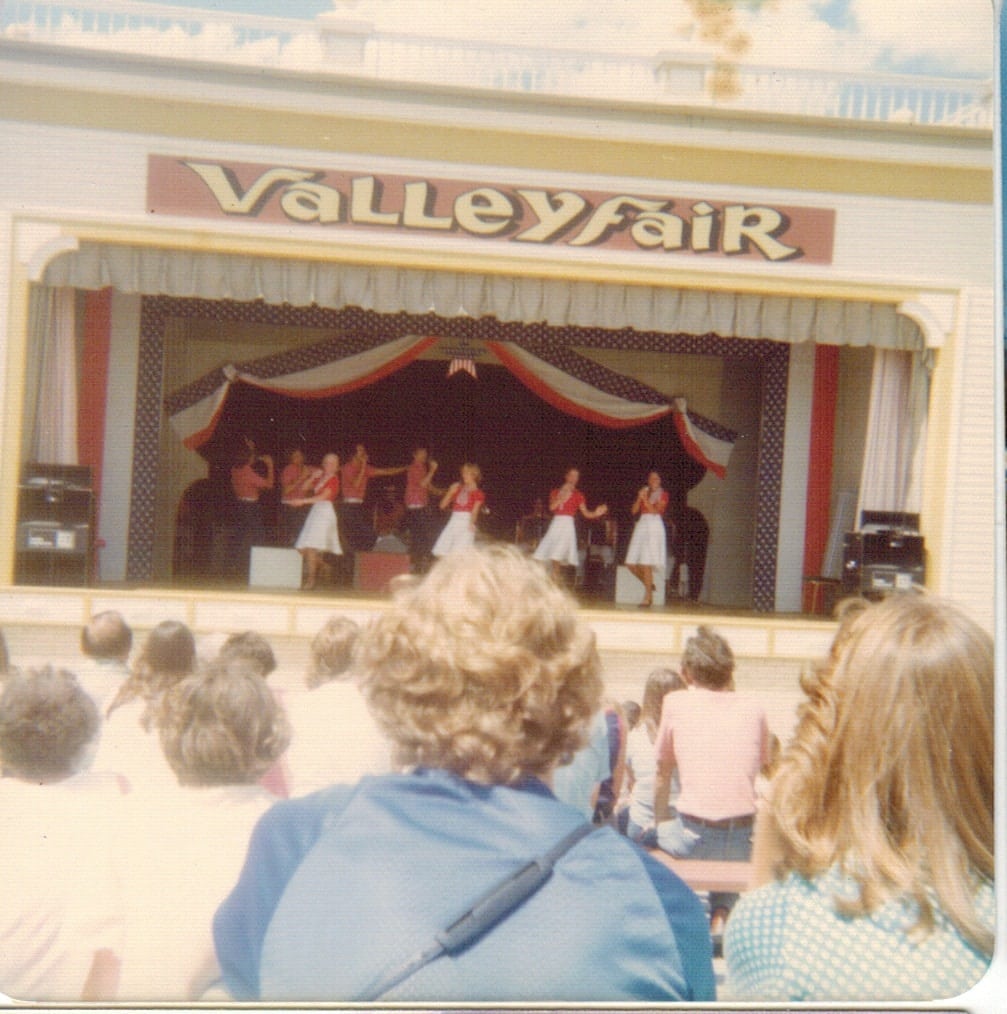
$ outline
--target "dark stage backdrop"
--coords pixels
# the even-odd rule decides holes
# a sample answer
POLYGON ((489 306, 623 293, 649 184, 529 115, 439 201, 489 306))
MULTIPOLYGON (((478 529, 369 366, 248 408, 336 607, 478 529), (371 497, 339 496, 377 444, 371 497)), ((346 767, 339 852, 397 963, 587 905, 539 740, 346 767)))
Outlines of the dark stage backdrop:
MULTIPOLYGON (((408 464, 414 446, 427 445, 440 466, 434 484, 444 487, 457 478, 460 464, 470 460, 481 466, 490 514, 484 527, 498 537, 511 538, 515 520, 528 512, 537 497, 546 498, 572 464, 582 469, 581 485, 590 506, 608 501, 624 535, 630 528, 629 507, 651 468, 657 468, 674 499, 684 506, 685 494, 704 476, 704 469, 683 452, 670 415, 646 426, 612 430, 582 421, 555 409, 535 395, 502 366, 478 364, 478 380, 461 371, 448 379, 446 361, 418 361, 367 387, 330 399, 297 399, 281 396, 241 383, 232 386, 223 415, 213 437, 199 451, 211 464, 211 475, 224 476, 245 435, 252 437, 261 453, 272 453, 280 470, 287 449, 301 447, 314 464, 331 449, 344 460, 358 441, 367 446, 372 464, 382 467, 408 464)), ((369 496, 375 494, 386 480, 373 480, 369 496)))

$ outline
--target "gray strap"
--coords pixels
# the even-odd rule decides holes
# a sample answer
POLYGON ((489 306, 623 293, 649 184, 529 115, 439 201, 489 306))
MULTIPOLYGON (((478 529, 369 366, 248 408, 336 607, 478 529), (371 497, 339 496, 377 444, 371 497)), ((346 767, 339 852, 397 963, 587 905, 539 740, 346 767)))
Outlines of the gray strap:
POLYGON ((367 1002, 376 1000, 442 954, 459 952, 506 917, 536 892, 549 878, 557 861, 581 840, 596 829, 592 824, 585 823, 577 827, 543 855, 530 861, 488 890, 448 927, 437 933, 431 944, 389 972, 383 974, 356 997, 354 1001, 367 1002))

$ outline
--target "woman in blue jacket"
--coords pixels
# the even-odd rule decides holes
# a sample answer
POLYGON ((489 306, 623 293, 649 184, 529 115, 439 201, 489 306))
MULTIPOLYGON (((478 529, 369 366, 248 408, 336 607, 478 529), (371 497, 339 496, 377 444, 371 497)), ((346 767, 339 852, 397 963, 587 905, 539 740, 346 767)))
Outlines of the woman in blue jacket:
POLYGON ((395 744, 405 773, 368 778, 274 806, 257 827, 240 881, 214 920, 216 946, 226 988, 236 1000, 467 1002, 707 1001, 715 998, 709 933, 699 900, 674 874, 610 828, 592 828, 575 809, 556 800, 548 786, 551 771, 581 746, 603 692, 594 635, 578 620, 575 602, 549 579, 544 569, 511 547, 493 546, 443 558, 422 581, 399 585, 391 607, 362 634, 357 661, 364 693, 378 722, 395 744), (509 901, 478 902, 503 882, 509 901))

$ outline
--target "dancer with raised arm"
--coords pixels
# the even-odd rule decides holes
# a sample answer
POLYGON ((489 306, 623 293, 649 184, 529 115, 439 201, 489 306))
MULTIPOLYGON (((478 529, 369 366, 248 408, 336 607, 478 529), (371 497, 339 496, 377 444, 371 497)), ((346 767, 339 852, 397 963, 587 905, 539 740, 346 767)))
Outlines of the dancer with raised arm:
POLYGON ((629 571, 643 583, 645 591, 640 607, 647 608, 653 604, 654 582, 654 570, 665 570, 667 557, 667 544, 664 517, 669 501, 668 492, 662 487, 661 476, 657 471, 650 471, 646 485, 641 488, 631 508, 631 512, 639 517, 631 538, 625 562, 629 571))
POLYGON ((440 500, 441 510, 451 509, 451 517, 434 544, 432 555, 438 557, 465 551, 474 545, 479 515, 485 503, 485 493, 478 487, 481 480, 481 470, 477 464, 467 462, 460 467, 461 481, 453 482, 440 500))
POLYGON ((585 496, 577 487, 580 477, 579 469, 572 467, 567 470, 563 485, 551 492, 549 499, 549 509, 553 516, 547 531, 533 554, 535 559, 550 563, 553 578, 559 580, 563 565, 575 567, 579 564, 575 518, 578 511, 586 520, 593 520, 607 514, 607 504, 601 504, 593 510, 588 509, 585 496))
POLYGON ((339 555, 343 552, 339 535, 338 522, 334 504, 340 490, 339 457, 334 453, 328 453, 323 458, 322 465, 313 482, 313 495, 292 500, 292 506, 310 506, 310 510, 295 544, 305 561, 306 572, 302 588, 308 590, 314 589, 322 563, 322 553, 339 555))

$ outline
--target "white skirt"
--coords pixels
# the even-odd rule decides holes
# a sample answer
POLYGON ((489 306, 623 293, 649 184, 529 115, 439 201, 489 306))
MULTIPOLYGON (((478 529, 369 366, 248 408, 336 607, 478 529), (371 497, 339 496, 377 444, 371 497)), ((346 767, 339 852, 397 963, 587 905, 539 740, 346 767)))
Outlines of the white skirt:
POLYGON ((667 561, 666 532, 663 516, 656 514, 642 514, 633 531, 626 556, 626 563, 653 567, 664 571, 667 561))
POLYGON ((547 531, 533 554, 534 558, 541 561, 554 561, 571 566, 578 566, 579 562, 575 521, 574 516, 558 515, 553 517, 547 531))
POLYGON ((332 501, 320 501, 312 505, 295 544, 296 549, 312 549, 333 554, 342 555, 342 550, 339 536, 336 512, 332 501))
POLYGON ((450 518, 437 539, 432 550, 432 555, 438 557, 465 551, 472 547, 475 541, 475 531, 470 524, 472 516, 469 511, 452 511, 450 518))

